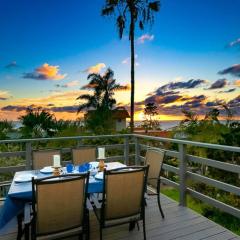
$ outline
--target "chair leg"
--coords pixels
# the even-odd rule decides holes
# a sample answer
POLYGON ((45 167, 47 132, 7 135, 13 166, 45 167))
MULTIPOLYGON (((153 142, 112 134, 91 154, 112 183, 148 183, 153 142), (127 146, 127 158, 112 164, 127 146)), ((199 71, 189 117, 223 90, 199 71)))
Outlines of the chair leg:
POLYGON ((158 205, 162 218, 164 218, 165 217, 161 206, 160 199, 160 187, 161 185, 160 178, 157 183, 157 197, 158 205))
POLYGON ((22 224, 23 214, 19 214, 17 217, 18 228, 17 239, 17 240, 21 240, 21 238, 23 234, 22 224))
POLYGON ((80 233, 79 236, 79 240, 83 240, 83 233, 80 233))
POLYGON ((100 225, 100 240, 104 239, 102 237, 102 227, 100 225))
POLYGON ((129 223, 129 231, 131 231, 135 229, 136 222, 134 221, 133 221, 129 223))
POLYGON ((160 200, 160 194, 158 191, 157 197, 158 205, 162 218, 165 218, 161 205, 160 200))
POLYGON ((143 218, 143 228, 144 240, 146 240, 146 235, 145 222, 145 215, 143 218))
POLYGON ((24 232, 25 230, 24 234, 24 238, 25 240, 29 240, 29 224, 25 225, 25 229, 24 232))
POLYGON ((87 235, 86 239, 89 240, 90 238, 90 223, 89 212, 88 214, 88 218, 87 222, 88 220, 87 225, 87 235))
POLYGON ((138 220, 136 223, 137 224, 138 232, 140 229, 138 220))

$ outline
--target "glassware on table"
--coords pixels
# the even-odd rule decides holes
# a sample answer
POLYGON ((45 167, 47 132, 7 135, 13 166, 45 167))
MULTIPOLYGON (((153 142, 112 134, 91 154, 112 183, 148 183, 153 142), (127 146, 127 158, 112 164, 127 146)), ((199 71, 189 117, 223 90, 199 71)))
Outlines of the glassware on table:
POLYGON ((74 170, 74 165, 70 163, 66 165, 66 169, 67 173, 72 173, 74 170))
POLYGON ((98 168, 96 167, 92 167, 90 171, 90 175, 93 176, 95 176, 98 172, 98 168))
POLYGON ((90 163, 86 163, 84 164, 83 164, 79 166, 78 165, 78 170, 81 174, 81 172, 86 172, 91 170, 92 166, 90 163))

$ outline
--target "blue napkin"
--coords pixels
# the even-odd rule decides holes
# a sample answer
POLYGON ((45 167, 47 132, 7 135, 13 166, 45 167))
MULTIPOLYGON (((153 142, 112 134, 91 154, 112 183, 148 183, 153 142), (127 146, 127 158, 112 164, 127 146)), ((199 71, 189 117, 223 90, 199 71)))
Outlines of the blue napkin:
POLYGON ((91 164, 89 163, 84 163, 86 164, 79 165, 78 169, 80 173, 81 172, 86 172, 90 170, 91 168, 91 164))

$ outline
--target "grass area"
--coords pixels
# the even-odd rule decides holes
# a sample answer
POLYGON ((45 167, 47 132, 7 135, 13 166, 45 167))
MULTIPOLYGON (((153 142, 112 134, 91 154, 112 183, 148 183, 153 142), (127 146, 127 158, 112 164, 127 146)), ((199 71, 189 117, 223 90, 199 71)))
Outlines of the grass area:
MULTIPOLYGON (((240 219, 226 213, 224 213, 208 205, 203 203, 200 201, 195 199, 190 196, 187 196, 187 206, 191 209, 197 212, 215 222, 230 230, 231 231, 240 236, 240 219)), ((178 190, 175 189, 170 187, 164 187, 161 189, 161 193, 176 201, 179 201, 179 194, 178 190)))

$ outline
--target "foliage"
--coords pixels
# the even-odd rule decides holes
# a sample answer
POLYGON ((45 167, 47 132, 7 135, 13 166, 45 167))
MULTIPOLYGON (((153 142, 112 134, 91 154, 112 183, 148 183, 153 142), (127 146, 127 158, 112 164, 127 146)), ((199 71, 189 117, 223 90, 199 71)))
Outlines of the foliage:
POLYGON ((58 131, 55 135, 57 137, 73 136, 77 136, 82 134, 85 129, 83 120, 79 119, 78 119, 75 121, 67 120, 69 121, 66 121, 61 119, 57 121, 56 122, 56 127, 58 131))
POLYGON ((12 131, 13 131, 13 123, 9 121, 5 120, 0 120, 0 139, 6 139, 8 138, 7 134, 12 131))
MULTIPOLYGON (((230 123, 230 124, 227 132, 222 133, 222 138, 218 139, 218 144, 234 146, 240 147, 240 123, 236 122, 234 122, 230 123)), ((238 165, 240 165, 240 153, 236 153, 225 151, 218 150, 212 151, 208 149, 207 153, 207 157, 214 159, 217 159, 218 161, 227 162, 238 165)), ((209 168, 209 175, 210 175, 216 179, 221 180, 234 185, 236 186, 240 186, 240 180, 237 173, 226 174, 226 172, 222 170, 220 170, 213 168, 209 168)), ((240 208, 240 203, 239 206, 240 208)))
POLYGON ((116 83, 116 79, 114 79, 114 73, 109 67, 106 72, 102 75, 93 73, 88 75, 89 84, 88 84, 81 89, 93 90, 93 94, 85 94, 81 95, 76 99, 80 100, 84 100, 84 103, 81 103, 79 106, 78 112, 85 110, 89 112, 85 115, 86 121, 86 127, 95 133, 106 133, 112 131, 113 127, 112 116, 112 110, 117 101, 113 97, 116 91, 125 89, 126 87, 116 83))
MULTIPOLYGON (((123 34, 127 27, 127 25, 129 25, 128 29, 131 29, 131 25, 135 25, 137 24, 139 26, 140 30, 144 30, 145 25, 149 23, 153 25, 154 17, 154 12, 158 12, 160 9, 160 1, 137 0, 131 0, 133 1, 125 0, 118 0, 114 1, 110 0, 106 0, 105 6, 103 7, 102 11, 102 15, 104 16, 108 16, 112 15, 116 18, 117 26, 119 33, 119 37, 122 38, 123 34)), ((129 30, 129 39, 133 38, 129 30)))
POLYGON ((226 133, 228 130, 228 125, 226 124, 221 123, 218 118, 220 113, 221 112, 217 109, 215 108, 206 113, 206 114, 204 118, 205 119, 199 120, 199 116, 194 112, 183 109, 182 111, 185 117, 185 119, 181 121, 180 125, 174 129, 176 135, 174 136, 180 136, 188 139, 189 140, 203 142, 214 143, 218 143, 219 140, 222 139, 222 134, 226 133))
MULTIPOLYGON (((206 113, 204 119, 200 120, 196 113, 184 110, 185 118, 175 130, 175 137, 181 136, 189 140, 203 142, 226 145, 233 146, 240 146, 240 123, 232 121, 233 114, 226 104, 220 109, 215 108, 206 113), (226 113, 226 123, 219 122, 220 112, 223 108, 226 113)), ((236 208, 240 208, 240 201, 239 196, 217 189, 214 187, 198 182, 192 181, 188 181, 188 186, 197 191, 220 201, 236 208)), ((211 167, 207 167, 203 165, 194 163, 189 163, 189 169, 205 176, 211 178, 236 186, 240 186, 240 180, 238 174, 211 167)), ((188 154, 204 157, 218 161, 227 162, 233 164, 240 165, 240 154, 227 151, 217 150, 192 146, 188 146, 187 150, 188 154)), ((204 215, 217 222, 240 234, 236 227, 240 220, 233 217, 228 214, 220 212, 220 211, 208 205, 201 203, 200 208, 201 206, 200 212, 204 215)))
POLYGON ((145 130, 146 134, 147 133, 149 129, 160 129, 160 125, 158 120, 154 119, 154 116, 158 115, 157 105, 156 107, 155 103, 147 103, 145 106, 144 110, 145 118, 146 118, 143 122, 143 126, 145 130))
POLYGON ((86 85, 81 89, 93 91, 93 94, 85 94, 81 95, 76 99, 80 100, 84 100, 85 102, 79 105, 78 112, 83 111, 81 110, 98 109, 100 108, 105 109, 112 109, 115 104, 116 104, 116 100, 112 97, 115 93, 115 91, 124 89, 125 87, 120 85, 116 83, 116 79, 114 79, 114 72, 109 67, 106 72, 103 75, 94 73, 88 75, 89 84, 86 85))
POLYGON ((54 115, 50 113, 46 110, 39 108, 36 109, 28 108, 25 115, 19 117, 19 118, 22 122, 21 132, 23 137, 31 137, 29 138, 36 137, 50 137, 54 135, 57 130, 57 128, 56 119, 54 115))
POLYGON ((89 112, 86 116, 86 122, 85 120, 86 126, 86 128, 91 130, 93 133, 98 134, 104 134, 113 133, 114 131, 114 122, 112 118, 112 111, 108 109, 104 108, 99 108, 92 112, 89 112))
POLYGON ((126 30, 129 30, 129 39, 131 43, 131 115, 131 123, 130 121, 131 132, 133 132, 134 124, 134 106, 135 72, 135 45, 134 47, 135 41, 135 34, 136 26, 139 26, 139 30, 144 30, 145 25, 149 24, 152 25, 154 20, 154 14, 160 10, 160 0, 149 1, 151 0, 130 0, 132 1, 126 0, 105 0, 105 5, 102 10, 102 16, 112 16, 116 19, 116 23, 118 30, 120 39, 122 39, 123 35, 126 30))

